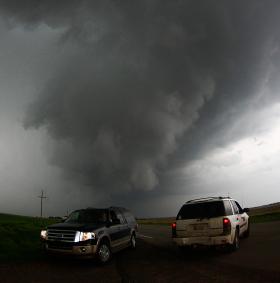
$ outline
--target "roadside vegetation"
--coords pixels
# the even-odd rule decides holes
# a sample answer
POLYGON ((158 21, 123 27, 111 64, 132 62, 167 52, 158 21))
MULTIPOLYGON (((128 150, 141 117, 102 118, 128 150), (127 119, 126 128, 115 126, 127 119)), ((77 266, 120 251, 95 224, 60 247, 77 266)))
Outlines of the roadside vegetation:
POLYGON ((251 224, 252 223, 258 223, 265 222, 276 221, 280 221, 280 212, 277 212, 273 213, 269 213, 261 215, 262 214, 258 215, 254 215, 250 217, 251 224))
POLYGON ((149 225, 170 225, 175 221, 175 217, 170 217, 166 218, 142 218, 137 219, 138 224, 149 225))
POLYGON ((0 214, 0 261, 7 260, 36 259, 42 257, 42 252, 40 240, 40 230, 50 224, 57 221, 54 219, 50 219, 29 217, 14 215, 4 214, 0 214))

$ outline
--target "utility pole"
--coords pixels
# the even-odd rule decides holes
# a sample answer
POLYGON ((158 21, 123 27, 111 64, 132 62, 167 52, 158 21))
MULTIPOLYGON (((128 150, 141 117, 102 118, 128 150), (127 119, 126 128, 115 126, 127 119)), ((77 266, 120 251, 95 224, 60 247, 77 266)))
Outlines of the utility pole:
POLYGON ((37 197, 41 199, 41 214, 40 215, 42 219, 42 212, 43 206, 42 208, 43 204, 43 199, 46 199, 48 197, 44 196, 44 192, 42 189, 41 195, 37 197))

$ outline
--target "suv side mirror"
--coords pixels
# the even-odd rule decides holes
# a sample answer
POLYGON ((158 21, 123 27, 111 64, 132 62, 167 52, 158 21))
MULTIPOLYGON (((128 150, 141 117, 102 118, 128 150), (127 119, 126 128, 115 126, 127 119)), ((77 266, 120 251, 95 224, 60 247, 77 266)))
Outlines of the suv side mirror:
POLYGON ((249 208, 245 208, 244 207, 243 212, 248 213, 250 211, 249 208))

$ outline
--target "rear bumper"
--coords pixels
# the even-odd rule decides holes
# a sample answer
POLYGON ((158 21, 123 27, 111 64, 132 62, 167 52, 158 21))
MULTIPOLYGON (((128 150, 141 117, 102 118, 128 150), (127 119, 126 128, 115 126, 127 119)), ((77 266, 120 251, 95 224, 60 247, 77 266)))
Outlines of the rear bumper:
POLYGON ((196 237, 182 238, 184 237, 178 238, 173 238, 173 241, 179 246, 186 246, 203 245, 210 246, 225 245, 230 244, 232 243, 232 239, 231 235, 221 235, 223 236, 207 237, 196 237))

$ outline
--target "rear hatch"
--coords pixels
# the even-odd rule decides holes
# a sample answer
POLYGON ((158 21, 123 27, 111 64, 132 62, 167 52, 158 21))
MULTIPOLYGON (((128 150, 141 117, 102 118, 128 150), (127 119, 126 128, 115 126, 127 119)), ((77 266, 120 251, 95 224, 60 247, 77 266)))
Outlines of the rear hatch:
POLYGON ((206 202, 201 202, 186 204, 182 207, 178 214, 176 222, 177 225, 176 230, 177 237, 192 237, 217 236, 223 233, 223 216, 225 215, 225 211, 223 201, 210 201, 206 202))

